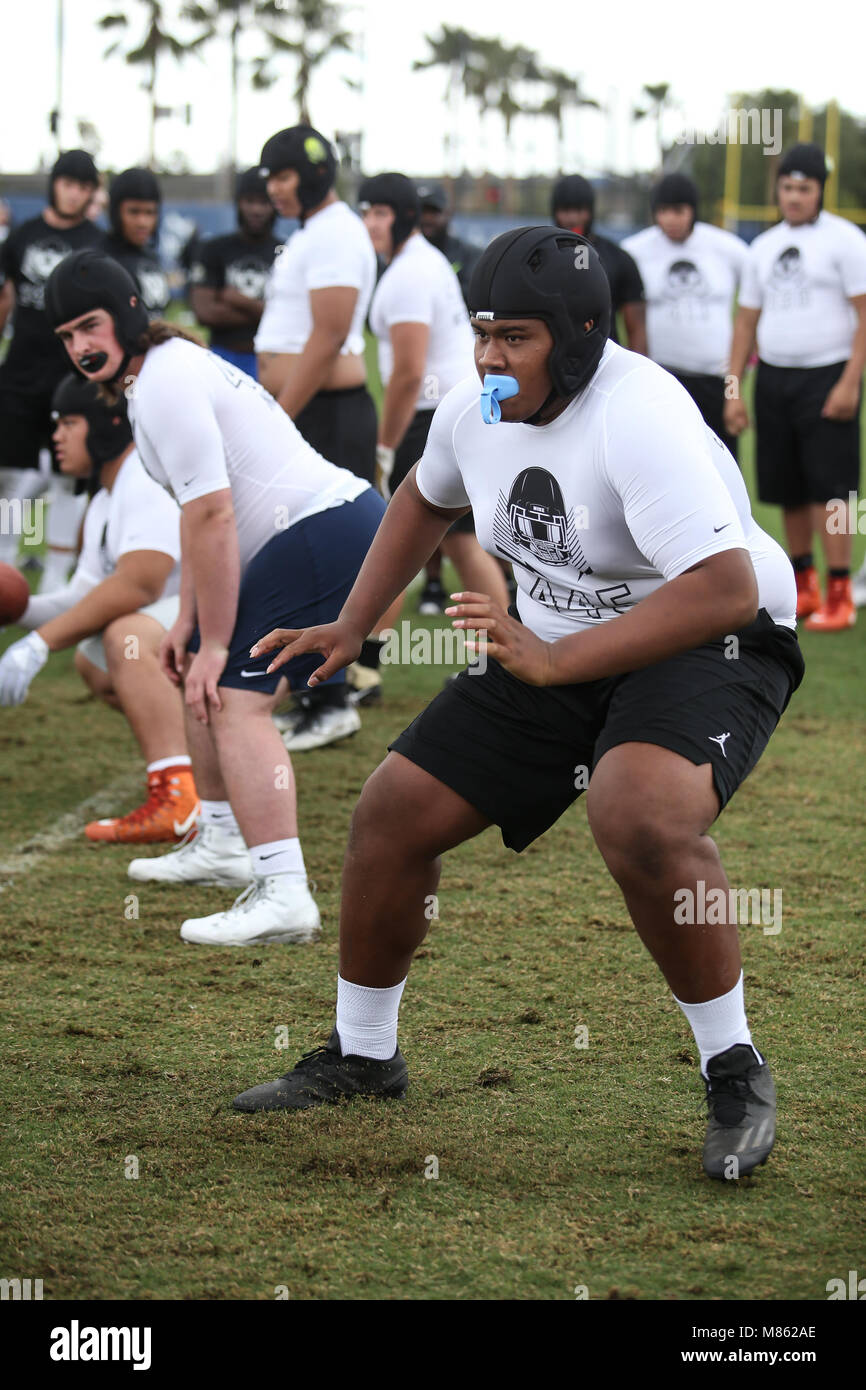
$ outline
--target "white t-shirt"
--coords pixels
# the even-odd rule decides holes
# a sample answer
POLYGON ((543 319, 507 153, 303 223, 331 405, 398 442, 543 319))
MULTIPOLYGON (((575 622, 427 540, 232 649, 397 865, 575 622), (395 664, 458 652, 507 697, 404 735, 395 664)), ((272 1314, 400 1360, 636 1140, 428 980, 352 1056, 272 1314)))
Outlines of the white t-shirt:
POLYGON ((417 401, 417 410, 433 409, 449 390, 473 370, 474 338, 457 276, 445 256, 417 231, 411 235, 384 272, 374 292, 370 313, 370 325, 378 340, 379 369, 383 384, 387 385, 393 370, 393 351, 390 334, 391 326, 404 323, 426 324, 430 330, 422 384, 417 401))
POLYGON ((593 381, 558 418, 542 428, 520 423, 484 424, 480 413, 478 377, 457 385, 437 409, 415 479, 422 494, 433 505, 448 508, 472 506, 476 535, 484 549, 514 563, 520 618, 536 634, 549 642, 624 612, 704 558, 734 548, 748 549, 758 581, 760 604, 778 624, 795 627, 795 583, 789 558, 752 519, 746 488, 733 457, 704 422, 689 394, 672 376, 650 360, 608 342, 593 381))
POLYGON ((312 332, 313 324, 309 295, 312 290, 335 287, 350 287, 359 290, 350 330, 341 348, 341 355, 361 355, 364 350, 364 326, 376 281, 376 257, 368 234, 359 217, 344 202, 334 202, 311 217, 289 239, 277 255, 265 289, 265 306, 255 338, 256 352, 301 353, 312 332))
POLYGON ((805 368, 825 366, 849 360, 858 317, 849 299, 866 293, 866 236, 851 221, 822 210, 814 222, 793 227, 784 221, 757 236, 749 248, 738 301, 744 307, 762 310, 756 329, 759 359, 779 367, 805 368))
POLYGON ((148 350, 127 409, 142 462, 153 478, 171 491, 181 505, 216 491, 230 487, 235 515, 242 568, 278 532, 309 516, 359 496, 370 484, 324 459, 309 445, 273 397, 253 379, 213 353, 177 337, 148 350))
POLYGON ((114 573, 121 556, 134 551, 154 551, 167 554, 176 562, 166 581, 161 598, 175 597, 180 591, 180 510, 171 496, 150 477, 134 448, 121 465, 110 491, 102 487, 89 503, 84 520, 82 547, 74 572, 65 587, 49 593, 34 595, 29 602, 23 625, 32 628, 38 627, 67 611, 114 573))
POLYGON ((728 371, 733 321, 733 304, 748 249, 739 237, 709 224, 697 222, 684 242, 674 242, 657 226, 649 227, 623 241, 622 246, 636 260, 645 288, 648 355, 660 364, 681 372, 722 376, 728 371))

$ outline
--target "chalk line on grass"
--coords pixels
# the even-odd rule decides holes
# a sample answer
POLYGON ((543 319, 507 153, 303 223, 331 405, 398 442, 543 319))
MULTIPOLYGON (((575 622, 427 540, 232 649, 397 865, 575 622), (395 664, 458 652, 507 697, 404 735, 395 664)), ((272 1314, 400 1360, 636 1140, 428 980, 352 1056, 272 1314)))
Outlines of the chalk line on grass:
POLYGON ((140 787, 141 771, 134 773, 128 772, 117 778, 20 844, 10 854, 0 858, 0 892, 11 886, 14 878, 30 872, 49 855, 57 852, 71 841, 79 838, 87 822, 118 813, 118 807, 140 787))

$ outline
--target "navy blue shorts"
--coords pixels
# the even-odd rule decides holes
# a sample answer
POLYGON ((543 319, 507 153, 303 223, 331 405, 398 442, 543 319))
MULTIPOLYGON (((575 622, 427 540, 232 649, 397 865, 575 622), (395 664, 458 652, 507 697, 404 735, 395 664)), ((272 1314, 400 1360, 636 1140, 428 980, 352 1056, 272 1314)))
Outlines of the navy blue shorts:
MULTIPOLYGON (((248 653, 255 642, 275 628, 305 628, 335 621, 349 594, 384 513, 386 504, 376 491, 369 487, 355 500, 324 510, 276 534, 251 560, 241 579, 236 623, 219 685, 271 694, 285 674, 293 690, 304 687, 312 672, 322 663, 322 657, 314 653, 302 654, 268 676, 265 669, 277 653, 268 653, 252 661, 248 653)), ((187 646, 193 652, 199 649, 199 632, 197 627, 187 646)), ((344 682, 346 673, 340 670, 327 684, 344 682)))
POLYGON ((216 355, 231 364, 257 381, 257 355, 253 352, 242 352, 219 346, 211 346, 211 351, 216 355))

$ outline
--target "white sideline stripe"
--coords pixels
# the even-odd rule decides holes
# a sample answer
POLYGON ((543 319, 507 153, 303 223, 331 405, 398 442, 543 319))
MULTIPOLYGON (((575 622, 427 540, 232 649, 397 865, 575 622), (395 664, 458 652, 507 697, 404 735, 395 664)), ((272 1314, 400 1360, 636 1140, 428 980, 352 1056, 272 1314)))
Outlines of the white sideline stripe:
POLYGON ((72 810, 64 813, 46 827, 16 847, 11 854, 0 859, 0 892, 9 887, 15 877, 29 873, 49 855, 58 851, 71 841, 79 837, 86 822, 117 813, 118 804, 141 788, 142 775, 139 771, 126 773, 110 782, 106 787, 88 797, 72 810))

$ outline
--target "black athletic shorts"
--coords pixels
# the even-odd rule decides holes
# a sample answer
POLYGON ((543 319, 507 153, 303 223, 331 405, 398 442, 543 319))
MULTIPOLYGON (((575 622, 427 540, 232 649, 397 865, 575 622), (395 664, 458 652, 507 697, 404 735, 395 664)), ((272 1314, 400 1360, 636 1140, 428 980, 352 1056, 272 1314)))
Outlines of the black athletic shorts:
POLYGON ((27 394, 16 392, 7 387, 0 387, 0 468, 39 469, 39 454, 43 448, 52 452, 52 468, 57 471, 52 448, 53 423, 51 419, 51 403, 53 392, 46 394, 27 394))
MULTIPOLYGON (((356 499, 317 513, 276 534, 250 561, 241 578, 235 627, 230 641, 228 658, 218 685, 273 695, 281 678, 287 676, 292 691, 305 687, 310 675, 323 663, 319 653, 302 654, 269 675, 266 668, 275 657, 273 651, 250 660, 250 647, 274 628, 307 628, 334 621, 346 600, 385 511, 385 503, 376 490, 367 487, 356 499)), ((200 649, 200 636, 197 626, 187 646, 192 653, 200 649)), ((339 670, 326 684, 345 683, 345 670, 339 670)))
POLYGON ((296 417, 294 424, 305 439, 326 459, 374 485, 375 481, 378 424, 375 406, 366 386, 362 385, 355 388, 319 391, 296 417))
POLYGON ((859 414, 851 421, 833 421, 820 417, 827 396, 847 365, 843 362, 817 368, 781 368, 760 361, 755 386, 755 409, 757 440, 757 478, 760 501, 794 509, 810 503, 825 503, 835 498, 848 499, 849 491, 858 491, 860 471, 860 437, 859 414))
POLYGON ((635 740, 667 748, 697 765, 709 763, 722 808, 757 762, 805 669, 795 632, 777 625, 762 608, 754 622, 736 633, 737 647, 726 637, 639 671, 570 686, 534 687, 519 680, 490 658, 485 673, 463 670, 389 747, 455 791, 500 828, 505 846, 520 852, 551 826, 578 797, 605 751, 635 740))
MULTIPOLYGON (((417 410, 403 439, 395 452, 394 463, 390 480, 390 491, 392 496, 399 485, 403 482, 415 463, 419 461, 424 451, 433 417, 434 409, 417 410)), ((474 523, 471 511, 452 524, 448 533, 459 532, 474 534, 474 523)))
POLYGON ((737 457, 737 438, 727 433, 724 427, 725 379, 714 375, 685 373, 676 368, 665 368, 683 385, 698 407, 705 422, 717 435, 736 459, 737 457))

